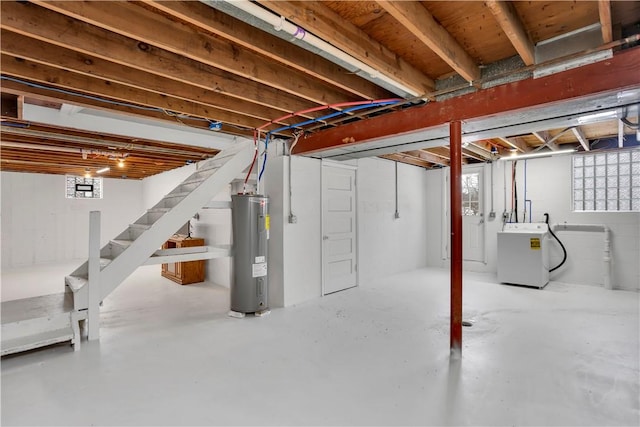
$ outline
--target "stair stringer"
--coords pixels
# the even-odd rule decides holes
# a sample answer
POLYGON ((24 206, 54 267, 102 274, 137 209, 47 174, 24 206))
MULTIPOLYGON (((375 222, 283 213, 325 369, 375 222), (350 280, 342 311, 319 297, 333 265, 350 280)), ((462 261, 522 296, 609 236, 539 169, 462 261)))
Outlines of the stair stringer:
MULTIPOLYGON (((216 156, 206 164, 214 164, 222 162, 211 175, 156 221, 130 244, 127 248, 100 271, 100 300, 104 299, 124 281, 133 271, 146 262, 153 253, 178 229, 183 225, 216 195, 249 166, 253 158, 255 149, 250 142, 242 142, 219 153, 222 157, 216 156)), ((74 307, 77 311, 88 307, 88 294, 85 286, 81 289, 82 297, 74 299, 78 306, 74 307)), ((181 183, 155 206, 160 206, 167 197, 175 193, 182 184, 181 183)), ((196 171, 184 181, 192 180, 197 174, 202 174, 204 170, 200 169, 196 171)), ((85 265, 81 265, 76 271, 80 271, 85 265)))
POLYGON ((218 168, 215 172, 181 200, 177 205, 160 218, 147 230, 138 237, 121 255, 117 257, 101 271, 101 299, 105 298, 127 277, 137 268, 145 262, 169 237, 216 195, 221 191, 251 163, 254 153, 254 147, 247 142, 232 158, 218 168))

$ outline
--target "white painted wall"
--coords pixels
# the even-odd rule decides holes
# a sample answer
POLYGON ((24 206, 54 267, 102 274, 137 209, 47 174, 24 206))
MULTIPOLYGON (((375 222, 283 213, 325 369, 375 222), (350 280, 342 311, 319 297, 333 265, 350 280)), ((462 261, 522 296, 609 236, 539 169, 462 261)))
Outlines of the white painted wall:
POLYGON ((144 211, 142 200, 142 182, 135 180, 103 179, 103 199, 83 200, 65 199, 65 176, 41 174, 1 172, 1 224, 2 268, 27 267, 45 263, 67 261, 87 257, 88 247, 89 212, 93 210, 101 210, 101 242, 104 244, 125 229, 129 223, 141 215, 144 211))
POLYGON ((427 234, 426 212, 428 199, 425 187, 427 182, 425 170, 411 165, 398 164, 398 188, 399 218, 395 220, 395 162, 378 158, 358 159, 358 224, 359 246, 359 274, 360 284, 364 286, 381 277, 426 266, 427 254, 427 246, 425 242, 427 234))
POLYGON ((287 157, 277 154, 274 146, 265 175, 266 193, 270 198, 271 231, 269 245, 269 271, 270 305, 274 307, 289 306, 321 296, 321 166, 320 160, 296 156, 292 157, 292 191, 293 211, 297 217, 297 223, 291 225, 288 221, 289 211, 288 176, 289 166, 287 157))
MULTIPOLYGON (((532 222, 544 222, 544 212, 550 213, 550 223, 604 224, 610 227, 612 239, 612 283, 616 289, 640 290, 640 213, 587 213, 571 212, 571 155, 527 160, 527 198, 532 200, 532 222)), ((551 274, 551 280, 580 284, 599 286, 603 285, 603 234, 590 232, 558 232, 558 236, 563 242, 568 252, 568 259, 565 265, 551 274)), ((444 212, 448 207, 443 204, 442 191, 450 191, 442 186, 446 169, 427 171, 427 190, 431 195, 427 215, 428 221, 427 230, 428 240, 427 257, 429 266, 447 266, 449 261, 443 258, 443 240, 447 233, 441 233, 444 212)), ((507 187, 507 211, 511 206, 511 162, 494 162, 494 208, 498 218, 486 223, 486 243, 487 263, 465 263, 466 270, 496 273, 497 233, 502 227, 500 216, 505 209, 504 196, 505 171, 507 187)), ((517 177, 519 200, 520 221, 522 221, 522 205, 524 198, 524 161, 519 161, 517 177)), ((551 264, 555 266, 561 261, 561 251, 555 241, 551 246, 551 264)), ((487 164, 485 215, 487 219, 490 211, 490 176, 487 164)))
MULTIPOLYGON (((426 266, 427 243, 425 238, 426 230, 427 195, 423 192, 427 181, 424 169, 406 165, 399 165, 399 187, 400 219, 394 219, 395 205, 394 162, 373 158, 349 162, 357 166, 358 228, 359 250, 358 258, 359 286, 366 286, 376 279, 399 272, 426 266)), ((281 154, 282 150, 273 147, 266 175, 266 189, 270 198, 272 231, 269 244, 270 256, 269 264, 270 304, 275 307, 295 304, 321 296, 321 160, 296 156, 292 157, 293 211, 297 218, 297 224, 288 223, 289 207, 288 184, 288 158, 281 154)))

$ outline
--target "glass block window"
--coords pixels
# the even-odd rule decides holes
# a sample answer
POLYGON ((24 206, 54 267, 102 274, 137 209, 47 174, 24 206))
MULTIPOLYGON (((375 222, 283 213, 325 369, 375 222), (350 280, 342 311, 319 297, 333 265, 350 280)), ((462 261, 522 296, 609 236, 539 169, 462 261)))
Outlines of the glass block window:
POLYGON ((573 186, 573 211, 640 211, 640 147, 600 153, 577 154, 573 156, 572 170, 573 186))
POLYGON ((462 174, 462 207, 463 215, 470 216, 475 216, 480 214, 480 208, 479 197, 480 193, 479 184, 479 173, 466 173, 462 174))
POLYGON ((66 176, 66 198, 77 199, 101 199, 103 196, 102 178, 87 178, 79 176, 66 176))

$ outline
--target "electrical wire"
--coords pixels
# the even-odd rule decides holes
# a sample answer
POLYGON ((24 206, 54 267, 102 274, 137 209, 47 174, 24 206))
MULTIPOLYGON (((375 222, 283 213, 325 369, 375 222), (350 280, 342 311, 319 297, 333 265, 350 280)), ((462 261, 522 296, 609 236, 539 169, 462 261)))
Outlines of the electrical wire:
POLYGON ((254 156, 249 169, 245 178, 243 185, 243 194, 247 193, 246 189, 248 180, 256 162, 258 154, 258 147, 257 143, 258 139, 258 131, 256 128, 254 131, 254 156))
POLYGON ((258 176, 258 185, 259 185, 267 165, 267 153, 268 147, 272 134, 292 129, 299 129, 304 126, 319 122, 355 111, 367 108, 396 104, 405 100, 397 98, 384 99, 369 101, 355 101, 331 104, 316 107, 292 113, 270 121, 257 128, 258 132, 270 125, 292 117, 324 109, 345 107, 349 107, 342 110, 327 114, 323 116, 294 124, 281 127, 270 131, 266 133, 265 140, 264 156, 261 169, 258 176))
MULTIPOLYGON (((200 129, 199 127, 190 125, 182 121, 181 118, 186 118, 200 122, 215 123, 220 122, 214 120, 182 113, 178 113, 167 110, 163 108, 155 107, 150 107, 108 99, 68 90, 52 87, 31 82, 3 75, 0 78, 0 79, 24 85, 35 88, 83 98, 114 105, 146 111, 159 112, 174 118, 181 124, 185 126, 200 129)), ((230 126, 240 130, 247 130, 251 128, 239 126, 233 124, 225 123, 226 126, 230 126)))
POLYGON ((567 252, 565 247, 558 237, 554 233, 549 225, 549 215, 548 213, 544 213, 545 218, 545 222, 548 226, 549 232, 560 245, 563 252, 563 258, 562 260, 556 267, 549 269, 549 273, 554 271, 560 267, 566 262, 567 256, 567 252))

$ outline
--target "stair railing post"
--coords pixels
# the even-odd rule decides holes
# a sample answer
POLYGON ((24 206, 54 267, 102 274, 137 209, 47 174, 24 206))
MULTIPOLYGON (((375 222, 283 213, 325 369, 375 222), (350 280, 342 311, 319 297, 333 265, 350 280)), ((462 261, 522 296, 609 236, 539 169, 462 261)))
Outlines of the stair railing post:
POLYGON ((89 225, 89 249, 88 272, 88 340, 98 340, 100 333, 100 326, 99 322, 100 318, 100 296, 101 292, 100 277, 100 211, 91 211, 89 225))

